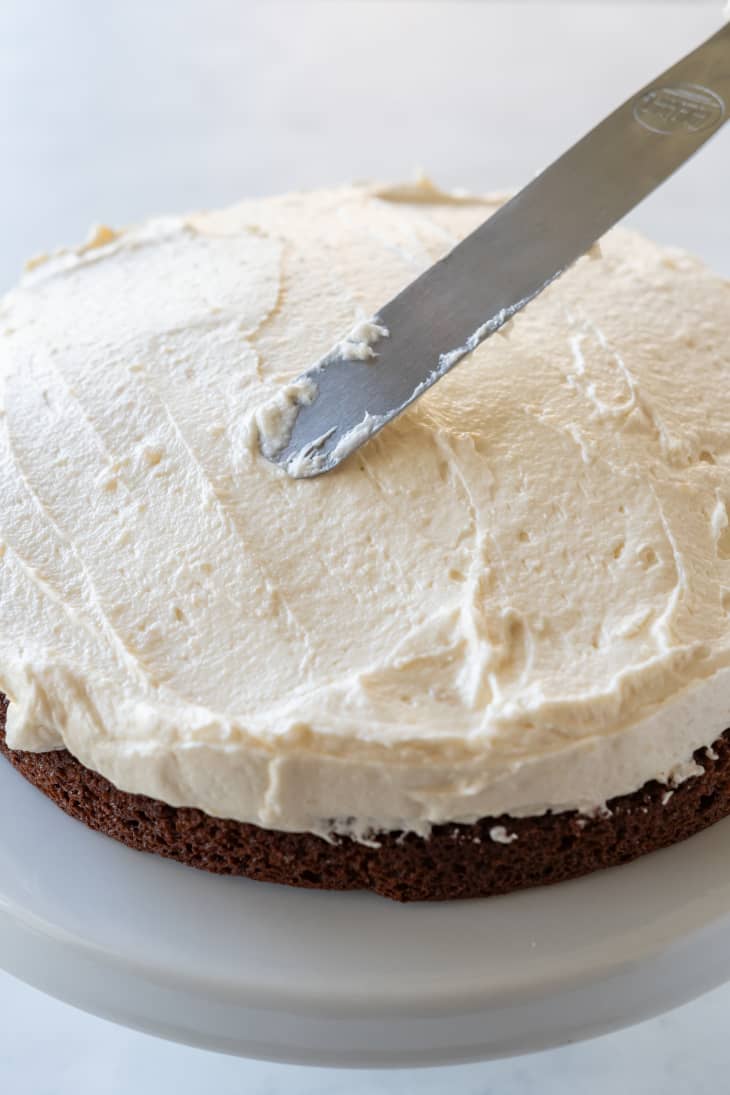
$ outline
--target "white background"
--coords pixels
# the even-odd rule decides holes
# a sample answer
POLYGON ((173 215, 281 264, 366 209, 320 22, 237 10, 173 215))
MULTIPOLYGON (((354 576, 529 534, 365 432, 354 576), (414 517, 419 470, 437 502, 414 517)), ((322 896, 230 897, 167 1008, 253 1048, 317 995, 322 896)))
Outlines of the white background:
MULTIPOLYGON (((457 0, 376 0, 254 4, 239 0, 127 0, 123 2, 0 0, 0 290, 11 286, 25 257, 82 238, 93 221, 122 224, 153 214, 221 204, 243 196, 366 178, 401 179, 424 166, 439 183, 484 190, 520 185, 619 101, 720 25, 720 3, 483 3, 457 0)), ((229 1093, 446 1092, 462 1095, 555 1095, 566 1092, 713 1093, 722 1088, 730 1059, 726 1030, 730 988, 620 1035, 519 1060, 422 1072, 344 1073, 240 1061, 156 1041, 83 1015, 0 974, 0 1085, 11 1095, 116 1095, 130 1092, 229 1093)), ((730 275, 730 132, 726 132, 631 218, 663 241, 689 246, 730 275)))

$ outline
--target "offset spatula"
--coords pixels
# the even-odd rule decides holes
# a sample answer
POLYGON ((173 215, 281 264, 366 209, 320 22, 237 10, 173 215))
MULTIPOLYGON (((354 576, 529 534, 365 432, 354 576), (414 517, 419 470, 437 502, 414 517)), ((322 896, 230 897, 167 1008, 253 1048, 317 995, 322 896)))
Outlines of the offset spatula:
POLYGON ((377 313, 366 337, 371 349, 343 341, 300 378, 302 391, 289 437, 280 438, 278 452, 267 446, 267 457, 299 478, 329 471, 394 418, 458 362, 536 296, 707 141, 726 120, 726 104, 730 104, 730 24, 618 108, 448 254, 409 285, 377 313))

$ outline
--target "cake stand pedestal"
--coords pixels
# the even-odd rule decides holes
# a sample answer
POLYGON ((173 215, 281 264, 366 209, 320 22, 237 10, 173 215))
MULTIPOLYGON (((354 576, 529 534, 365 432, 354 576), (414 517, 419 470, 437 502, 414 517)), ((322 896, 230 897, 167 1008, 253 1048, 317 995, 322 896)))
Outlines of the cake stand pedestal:
POLYGON ((500 898, 446 904, 398 905, 372 895, 311 892, 213 876, 125 848, 69 819, 0 759, 0 965, 29 984, 87 1011, 158 1036, 237 1055, 320 1065, 403 1066, 450 1063, 530 1052, 614 1030, 679 1005, 730 978, 730 822, 724 822, 684 844, 583 880, 500 898))

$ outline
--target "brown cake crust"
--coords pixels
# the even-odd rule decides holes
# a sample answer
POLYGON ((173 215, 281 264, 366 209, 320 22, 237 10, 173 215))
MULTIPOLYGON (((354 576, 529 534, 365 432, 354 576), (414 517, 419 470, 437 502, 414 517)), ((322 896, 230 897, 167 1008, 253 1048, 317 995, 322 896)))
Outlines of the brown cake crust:
POLYGON ((569 879, 622 863, 685 839, 730 813, 730 728, 712 746, 716 759, 703 748, 694 755, 704 774, 685 780, 667 797, 668 787, 653 780, 634 793, 612 799, 604 815, 587 819, 574 811, 526 818, 489 817, 472 824, 446 824, 435 827, 427 840, 413 834, 387 833, 379 837, 379 847, 366 847, 346 837, 333 844, 312 834, 267 830, 255 825, 211 817, 198 809, 173 807, 152 798, 120 791, 102 776, 86 768, 66 750, 38 753, 9 750, 5 741, 6 698, 0 692, 0 751, 27 780, 73 817, 135 849, 156 853, 212 872, 304 887, 342 890, 365 889, 399 901, 452 899, 495 895, 569 879), (494 842, 489 833, 495 825, 518 837, 509 844, 494 842))

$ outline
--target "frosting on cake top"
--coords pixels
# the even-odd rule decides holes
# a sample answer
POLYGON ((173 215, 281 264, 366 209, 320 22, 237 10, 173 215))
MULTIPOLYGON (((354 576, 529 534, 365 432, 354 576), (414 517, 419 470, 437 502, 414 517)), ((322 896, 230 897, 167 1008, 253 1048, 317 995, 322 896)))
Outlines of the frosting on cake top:
POLYGON ((730 285, 693 260, 619 228, 604 238, 599 257, 582 259, 527 308, 334 473, 295 482, 262 458, 257 440, 264 411, 295 377, 493 211, 500 199, 444 195, 425 183, 419 188, 352 188, 247 202, 221 212, 157 220, 120 233, 97 229, 85 246, 38 261, 0 307, 0 474, 3 504, 0 534, 0 686, 11 699, 7 738, 12 747, 40 750, 63 746, 124 789, 278 829, 355 833, 399 826, 425 832, 433 822, 576 807, 587 810, 656 776, 671 782, 692 774, 691 751, 710 742, 730 723, 730 285))

